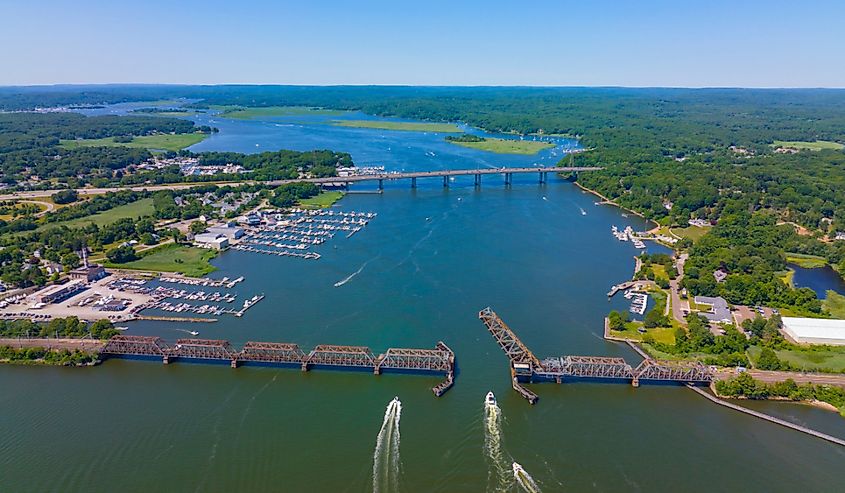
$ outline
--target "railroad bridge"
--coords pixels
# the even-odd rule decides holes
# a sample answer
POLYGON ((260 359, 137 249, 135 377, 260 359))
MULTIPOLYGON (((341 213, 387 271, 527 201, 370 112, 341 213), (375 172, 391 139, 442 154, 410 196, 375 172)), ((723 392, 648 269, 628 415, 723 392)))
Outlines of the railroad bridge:
POLYGON ((706 366, 697 362, 656 360, 648 358, 643 360, 638 366, 633 367, 622 358, 589 356, 566 356, 541 359, 537 358, 491 308, 487 307, 479 312, 479 317, 509 359, 512 384, 513 388, 532 404, 538 400, 538 396, 523 386, 520 382, 553 381, 560 383, 567 379, 586 378, 629 382, 636 387, 641 383, 674 382, 685 384, 709 384, 713 379, 713 372, 706 366))
POLYGON ((445 380, 431 389, 438 398, 454 384, 455 358, 453 351, 442 341, 437 343, 434 349, 389 348, 384 354, 375 355, 367 346, 318 345, 307 354, 297 344, 270 342, 247 342, 240 351, 235 350, 227 340, 195 339, 178 339, 172 347, 161 338, 150 336, 116 335, 108 340, 100 353, 104 357, 125 357, 130 356, 160 358, 166 364, 180 360, 229 362, 233 369, 242 364, 255 363, 298 366, 303 372, 318 367, 346 369, 367 369, 378 375, 383 371, 408 371, 445 374, 445 380))

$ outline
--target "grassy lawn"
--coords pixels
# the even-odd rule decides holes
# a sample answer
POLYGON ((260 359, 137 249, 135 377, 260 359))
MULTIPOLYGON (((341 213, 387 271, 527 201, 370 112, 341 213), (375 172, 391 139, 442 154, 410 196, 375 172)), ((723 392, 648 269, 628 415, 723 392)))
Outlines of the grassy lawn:
POLYGON ((828 263, 825 258, 816 256, 796 253, 786 253, 786 260, 803 268, 820 268, 826 266, 828 263))
POLYGON ((776 273, 781 280, 790 287, 794 287, 794 283, 793 281, 795 272, 792 268, 784 272, 780 272, 776 273))
MULTIPOLYGON (((779 359, 785 361, 796 368, 813 371, 830 370, 836 372, 840 372, 845 371, 845 347, 833 346, 808 346, 774 351, 779 359)), ((763 348, 757 346, 753 346, 748 349, 748 353, 753 362, 756 362, 763 348)))
POLYGON ((300 200, 298 204, 301 207, 307 209, 319 209, 328 208, 343 197, 344 193, 340 191, 331 191, 327 192, 321 192, 318 196, 300 200))
POLYGON ((414 122, 402 122, 371 120, 337 120, 331 123, 336 126, 390 130, 426 132, 458 133, 462 130, 454 124, 444 123, 414 122))
POLYGON ((826 149, 835 150, 843 149, 844 145, 840 143, 828 141, 817 141, 813 142, 799 141, 783 141, 775 140, 772 145, 774 147, 786 147, 806 150, 817 151, 826 149))
POLYGON ((826 290, 826 298, 823 303, 824 308, 829 311, 832 317, 838 319, 845 319, 845 295, 840 294, 832 290, 826 290))
POLYGON ((688 238, 693 241, 696 241, 709 231, 709 228, 703 227, 693 226, 689 226, 684 228, 675 228, 671 229, 671 232, 680 237, 684 238, 688 238))
POLYGON ((535 154, 544 149, 556 147, 554 143, 539 141, 499 139, 493 138, 486 138, 486 140, 479 142, 471 142, 449 141, 450 143, 464 147, 485 151, 503 154, 513 154, 530 155, 535 154))
POLYGON ((228 118, 244 120, 271 117, 306 115, 312 114, 317 115, 325 115, 334 116, 343 115, 345 111, 299 106, 275 106, 271 107, 256 107, 242 108, 236 107, 223 109, 225 110, 220 116, 228 118))
MULTIPOLYGON (((57 226, 78 227, 82 227, 90 223, 100 226, 112 223, 120 219, 127 218, 139 218, 143 216, 149 216, 154 214, 153 198, 145 198, 134 202, 116 207, 96 214, 66 221, 41 224, 35 231, 43 231, 57 226)), ((19 235, 29 233, 27 232, 19 232, 12 235, 19 235)))
POLYGON ((61 140, 61 146, 68 149, 83 147, 103 146, 107 147, 116 146, 145 148, 151 150, 178 151, 200 142, 207 137, 207 134, 197 133, 188 133, 184 134, 161 134, 135 137, 131 142, 125 143, 115 142, 113 138, 65 140, 61 140))
POLYGON ((138 260, 122 264, 114 264, 106 263, 106 267, 161 272, 179 272, 190 277, 200 277, 208 274, 217 269, 208 262, 216 256, 217 252, 213 250, 172 244, 168 244, 159 248, 148 251, 138 260))
MULTIPOLYGON (((643 325, 638 322, 629 322, 626 326, 625 330, 618 331, 616 330, 611 330, 610 333, 612 336, 641 341, 645 335, 638 330, 643 325)), ((667 328, 656 328, 646 329, 646 333, 652 336, 655 342, 660 342, 671 345, 675 344, 674 328, 669 327, 667 328)))

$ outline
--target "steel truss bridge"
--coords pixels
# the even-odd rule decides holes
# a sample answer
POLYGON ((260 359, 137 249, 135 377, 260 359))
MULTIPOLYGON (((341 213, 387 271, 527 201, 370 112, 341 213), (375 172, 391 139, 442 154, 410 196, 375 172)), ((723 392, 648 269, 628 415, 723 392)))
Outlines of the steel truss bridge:
POLYGON ((587 356, 566 356, 541 359, 537 358, 491 308, 487 307, 479 312, 479 316, 509 360, 513 388, 532 404, 538 400, 538 396, 520 384, 521 382, 544 381, 554 381, 561 384, 565 379, 587 378, 629 382, 636 387, 641 383, 674 382, 685 384, 708 384, 715 378, 709 367, 697 362, 646 359, 634 368, 622 358, 587 356))
POLYGON ((108 340, 100 352, 103 357, 146 357, 161 358, 164 364, 180 360, 209 361, 228 361, 233 369, 242 364, 255 363, 299 366, 303 372, 316 367, 346 369, 367 369, 378 375, 384 371, 408 371, 445 374, 445 380, 431 389, 438 398, 453 385, 455 373, 455 357, 453 352, 444 342, 438 342, 434 349, 389 348, 384 354, 376 355, 366 346, 319 345, 306 354, 297 344, 269 342, 247 342, 240 351, 235 350, 227 340, 193 339, 178 339, 174 346, 168 345, 161 337, 148 336, 116 335, 108 340))

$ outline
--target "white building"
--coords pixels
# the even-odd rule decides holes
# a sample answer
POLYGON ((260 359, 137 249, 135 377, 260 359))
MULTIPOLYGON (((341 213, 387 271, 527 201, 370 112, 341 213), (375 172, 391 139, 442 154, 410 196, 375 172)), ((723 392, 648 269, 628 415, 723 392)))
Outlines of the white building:
POLYGON ((226 249, 229 245, 228 237, 214 233, 202 233, 195 235, 194 240, 195 244, 200 247, 221 250, 226 249))
POLYGON ((242 237, 244 233, 243 229, 238 227, 224 226, 212 226, 207 228, 208 232, 227 237, 229 240, 238 239, 242 237))
POLYGON ((796 343, 807 344, 845 345, 845 320, 805 318, 783 317, 783 332, 786 337, 796 343))

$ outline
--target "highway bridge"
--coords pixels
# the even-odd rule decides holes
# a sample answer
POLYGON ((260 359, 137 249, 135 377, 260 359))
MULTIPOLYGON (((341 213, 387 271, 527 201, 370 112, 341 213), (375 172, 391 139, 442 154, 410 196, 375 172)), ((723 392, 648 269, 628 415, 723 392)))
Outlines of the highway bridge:
POLYGON ((529 349, 491 308, 487 307, 479 312, 479 317, 509 359, 512 387, 532 404, 536 403, 538 396, 520 384, 524 382, 545 381, 561 382, 586 378, 620 382, 629 382, 636 387, 641 383, 675 382, 681 384, 708 384, 715 378, 709 367, 697 362, 656 360, 648 358, 642 361, 637 367, 633 367, 621 358, 590 356, 565 356, 540 359, 529 349))
MULTIPOLYGON (((513 174, 537 174, 539 183, 545 183, 549 173, 573 173, 602 170, 602 167, 510 167, 508 168, 485 168, 427 171, 381 173, 339 177, 303 178, 262 182, 247 180, 236 182, 219 183, 220 185, 240 183, 247 184, 263 183, 272 186, 298 182, 308 182, 326 186, 348 186, 355 183, 376 182, 381 190, 385 181, 410 180, 411 187, 416 187, 417 179, 434 178, 442 178, 444 187, 448 187, 450 178, 462 176, 473 176, 475 186, 480 186, 483 175, 502 175, 506 185, 511 185, 513 174)), ((95 195, 124 190, 140 191, 179 190, 212 184, 214 182, 198 182, 194 183, 181 183, 165 185, 145 185, 126 187, 82 188, 76 189, 80 195, 95 195)), ((0 195, 0 200, 29 199, 50 196, 60 190, 35 190, 0 195)))
POLYGON ((160 337, 148 336, 116 335, 109 339, 100 351, 102 357, 143 357, 159 359, 165 364, 181 360, 208 362, 228 362, 233 369, 243 364, 256 363, 271 365, 289 365, 299 367, 303 372, 315 368, 360 369, 371 370, 375 375, 387 371, 408 371, 428 373, 445 374, 445 380, 431 389, 438 398, 454 384, 455 358, 453 351, 443 342, 438 342, 434 349, 389 348, 385 353, 376 355, 366 346, 319 345, 306 354, 297 344, 272 342, 247 342, 240 351, 234 349, 228 340, 194 339, 179 339, 174 346, 169 345, 160 337))

